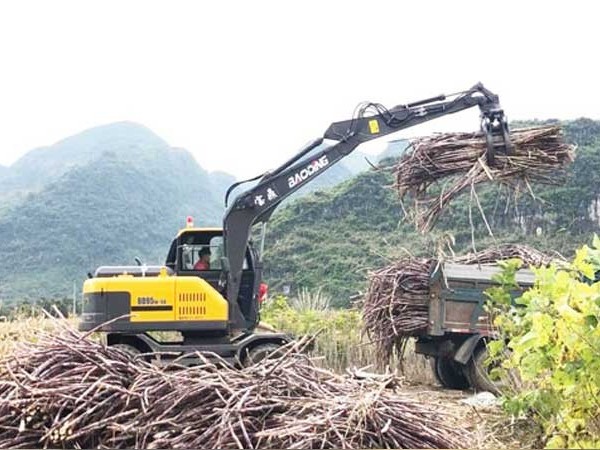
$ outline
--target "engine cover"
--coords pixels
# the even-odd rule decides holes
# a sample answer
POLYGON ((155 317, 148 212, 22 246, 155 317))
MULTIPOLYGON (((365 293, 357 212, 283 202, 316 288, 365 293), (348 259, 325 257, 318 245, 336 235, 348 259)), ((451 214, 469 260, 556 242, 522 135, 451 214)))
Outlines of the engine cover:
POLYGON ((82 317, 79 327, 83 332, 96 328, 100 331, 118 331, 122 332, 168 330, 182 331, 187 330, 226 330, 228 323, 228 301, 208 283, 200 277, 180 276, 171 275, 166 268, 162 268, 156 276, 143 276, 136 274, 107 275, 108 270, 101 276, 85 280, 83 292, 84 301, 82 317))

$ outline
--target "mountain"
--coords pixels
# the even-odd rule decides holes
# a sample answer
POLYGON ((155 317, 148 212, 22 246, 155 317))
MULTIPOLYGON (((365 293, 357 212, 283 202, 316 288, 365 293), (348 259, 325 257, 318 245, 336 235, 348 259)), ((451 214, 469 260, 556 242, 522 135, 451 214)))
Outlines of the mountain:
MULTIPOLYGON (((269 225, 266 242, 265 265, 265 275, 272 288, 277 291, 288 285, 293 293, 303 287, 311 289, 321 288, 336 296, 337 303, 342 303, 341 298, 353 294, 364 278, 368 269, 382 264, 383 260, 379 255, 380 249, 386 245, 386 239, 393 238, 401 215, 393 191, 382 187, 391 184, 391 175, 386 172, 368 171, 331 189, 314 192, 293 202, 275 214, 269 225)), ((399 239, 393 239, 392 245, 400 245, 399 239)))
POLYGON ((0 192, 5 192, 25 189, 32 190, 38 189, 48 182, 55 180, 68 171, 78 166, 82 166, 89 163, 106 152, 112 152, 124 158, 136 158, 148 152, 169 148, 167 143, 144 126, 130 122, 119 122, 90 129, 62 140, 51 146, 37 148, 27 153, 8 168, 7 176, 0 179, 0 192))
POLYGON ((191 154, 184 149, 174 148, 143 126, 126 122, 94 128, 63 140, 52 146, 33 150, 7 169, 11 173, 1 180, 3 195, 0 199, 0 284, 0 299, 52 297, 71 293, 73 281, 80 286, 86 273, 99 265, 133 263, 136 256, 149 263, 163 263, 172 236, 184 225, 186 215, 193 215, 197 225, 220 225, 223 211, 223 193, 235 177, 222 172, 209 173, 199 166, 191 154))
POLYGON ((236 178, 234 176, 224 172, 218 171, 214 171, 209 173, 209 177, 211 181, 211 190, 213 194, 213 197, 216 197, 223 205, 226 192, 231 185, 236 182, 236 178))
MULTIPOLYGON (((351 296, 366 289, 366 274, 406 254, 431 256, 436 254, 442 242, 448 241, 450 234, 455 239, 454 250, 458 252, 470 251, 473 246, 469 216, 471 210, 477 249, 498 242, 527 243, 545 251, 557 251, 567 256, 583 243, 589 242, 592 234, 600 232, 600 122, 584 119, 562 123, 568 140, 578 145, 576 161, 571 166, 566 182, 559 186, 532 186, 539 201, 533 201, 526 195, 521 196, 515 208, 513 197, 507 198, 506 193, 493 185, 477 189, 485 214, 492 227, 494 238, 489 237, 476 205, 470 205, 468 194, 456 200, 445 211, 433 232, 426 235, 417 234, 411 224, 404 223, 402 209, 395 192, 389 186, 393 184, 392 170, 367 171, 333 188, 314 192, 296 200, 276 212, 271 220, 265 246, 265 275, 274 293, 287 286, 294 293, 300 288, 321 289, 333 296, 334 304, 347 305, 351 296)), ((511 127, 542 125, 548 121, 515 122, 511 127)), ((386 151, 404 150, 405 142, 392 142, 386 151)), ((391 154, 383 153, 383 159, 389 162, 391 154)))

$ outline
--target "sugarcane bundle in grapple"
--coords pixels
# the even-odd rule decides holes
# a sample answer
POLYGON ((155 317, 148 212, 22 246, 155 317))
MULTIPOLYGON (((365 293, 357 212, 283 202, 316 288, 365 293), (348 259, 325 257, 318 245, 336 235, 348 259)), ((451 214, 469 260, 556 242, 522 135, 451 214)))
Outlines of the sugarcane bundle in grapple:
MULTIPOLYGON (((370 274, 369 288, 363 303, 363 320, 366 333, 375 344, 380 361, 386 363, 396 351, 401 354, 409 337, 417 337, 417 352, 429 355, 452 360, 466 341, 472 338, 473 347, 464 349, 464 364, 468 363, 472 355, 477 353, 479 341, 493 338, 494 332, 483 307, 486 296, 483 292, 493 284, 494 275, 501 273, 496 261, 517 258, 524 262, 524 267, 549 265, 555 259, 525 245, 507 244, 489 248, 483 251, 455 257, 442 261, 432 258, 407 257, 370 274)), ((518 271, 517 282, 525 289, 533 284, 533 274, 527 268, 518 271)), ((453 388, 452 383, 443 383, 453 388)))
POLYGON ((561 182, 566 166, 574 159, 574 146, 566 143, 559 126, 545 126, 535 128, 517 129, 510 131, 510 145, 507 152, 496 153, 490 150, 489 140, 484 133, 443 133, 415 140, 411 145, 411 149, 400 159, 395 168, 395 188, 405 204, 405 209, 419 231, 425 232, 431 229, 444 209, 454 198, 478 184, 492 182, 508 186, 512 189, 532 193, 532 184, 556 184, 561 182))
POLYGON ((454 448, 470 446, 469 434, 451 424, 447 413, 419 401, 416 394, 403 391, 395 375, 367 377, 362 374, 339 375, 315 365, 301 350, 302 342, 282 347, 279 354, 243 369, 236 369, 219 360, 198 355, 199 366, 184 367, 175 363, 164 369, 148 363, 140 355, 133 360, 123 350, 94 342, 72 330, 66 328, 60 335, 41 334, 36 344, 22 344, 16 352, 0 360, 0 448, 385 448, 454 448))

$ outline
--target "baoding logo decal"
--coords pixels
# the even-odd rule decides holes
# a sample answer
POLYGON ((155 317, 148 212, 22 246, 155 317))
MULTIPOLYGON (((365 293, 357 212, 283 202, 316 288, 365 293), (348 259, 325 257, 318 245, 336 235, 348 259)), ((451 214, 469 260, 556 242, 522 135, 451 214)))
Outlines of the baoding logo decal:
POLYGON ((329 162, 326 155, 322 155, 319 159, 315 160, 310 163, 304 168, 292 176, 288 178, 288 185, 291 189, 297 185, 313 175, 329 164, 329 162))

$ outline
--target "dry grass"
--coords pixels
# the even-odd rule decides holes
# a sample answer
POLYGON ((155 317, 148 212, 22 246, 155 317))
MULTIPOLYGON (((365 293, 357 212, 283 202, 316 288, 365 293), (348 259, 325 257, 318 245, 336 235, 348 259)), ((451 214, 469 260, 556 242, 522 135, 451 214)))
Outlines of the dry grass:
POLYGON ((431 368, 430 360, 424 356, 414 352, 414 341, 410 340, 406 345, 405 352, 402 357, 395 355, 391 357, 388 364, 383 365, 377 356, 375 345, 362 336, 352 339, 353 343, 342 340, 335 340, 331 333, 325 333, 316 337, 314 346, 310 353, 314 357, 321 358, 323 366, 341 373, 345 372, 347 368, 362 368, 369 371, 378 373, 393 372, 403 377, 407 383, 434 386, 438 385, 431 368))
POLYGON ((325 294, 321 288, 320 288, 315 291, 311 291, 306 288, 302 288, 295 297, 290 298, 291 306, 298 311, 325 311, 330 309, 332 299, 329 295, 325 294))
POLYGON ((0 355, 4 355, 12 352, 16 345, 20 342, 35 342, 37 334, 41 331, 56 331, 59 327, 59 320, 73 324, 75 323, 73 319, 52 319, 40 316, 38 317, 24 317, 9 321, 5 320, 0 322, 0 355))

